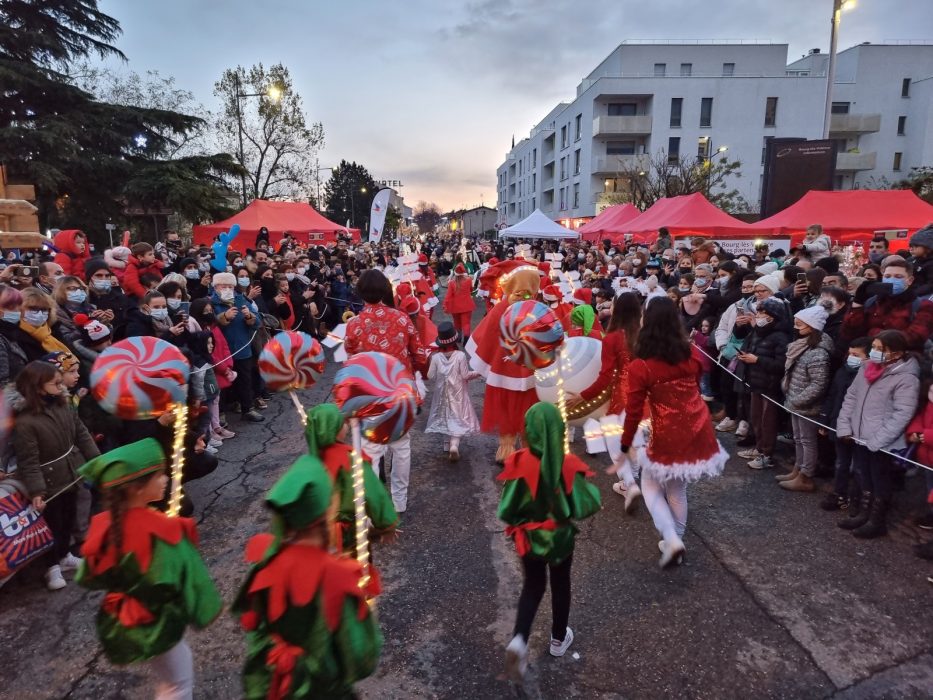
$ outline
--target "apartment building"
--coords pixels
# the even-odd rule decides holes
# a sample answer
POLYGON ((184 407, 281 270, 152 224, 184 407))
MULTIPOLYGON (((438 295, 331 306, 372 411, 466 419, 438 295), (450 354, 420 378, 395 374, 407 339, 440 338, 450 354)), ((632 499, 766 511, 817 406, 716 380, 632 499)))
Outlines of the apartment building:
MULTIPOLYGON (((498 222, 512 225, 538 208, 554 219, 577 223, 596 214, 607 203, 608 195, 624 187, 619 173, 647 169, 650 159, 662 151, 672 158, 684 155, 741 160, 741 175, 727 183, 738 190, 754 210, 759 207, 766 142, 774 137, 822 138, 828 56, 816 50, 788 66, 787 45, 756 42, 726 43, 622 43, 579 83, 574 101, 559 103, 511 150, 497 170, 498 222)), ((933 163, 933 45, 879 45, 862 44, 838 53, 830 136, 839 142, 836 187, 845 188, 899 179, 916 165, 933 163)))

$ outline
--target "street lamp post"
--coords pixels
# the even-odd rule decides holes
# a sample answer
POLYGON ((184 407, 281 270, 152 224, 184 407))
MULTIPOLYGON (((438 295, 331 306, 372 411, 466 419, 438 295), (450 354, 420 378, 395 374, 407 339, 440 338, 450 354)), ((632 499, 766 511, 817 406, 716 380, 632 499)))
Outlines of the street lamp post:
POLYGON ((316 171, 317 205, 319 210, 323 209, 321 199, 321 186, 320 177, 319 173, 323 171, 329 171, 333 172, 334 167, 326 167, 322 168, 317 168, 316 171))
POLYGON ((829 58, 827 73, 827 81, 823 131, 823 138, 828 140, 830 132, 832 101, 832 95, 835 73, 839 26, 841 21, 842 11, 854 8, 856 0, 833 0, 833 11, 831 21, 831 36, 829 58))
POLYGON ((274 102, 278 102, 282 96, 282 89, 278 86, 274 84, 270 85, 266 93, 241 93, 241 85, 238 71, 234 73, 235 103, 235 112, 237 121, 239 154, 239 161, 242 169, 241 174, 241 183, 242 205, 245 209, 247 205, 245 164, 244 135, 242 120, 242 112, 240 106, 240 100, 251 97, 266 97, 270 99, 274 102))

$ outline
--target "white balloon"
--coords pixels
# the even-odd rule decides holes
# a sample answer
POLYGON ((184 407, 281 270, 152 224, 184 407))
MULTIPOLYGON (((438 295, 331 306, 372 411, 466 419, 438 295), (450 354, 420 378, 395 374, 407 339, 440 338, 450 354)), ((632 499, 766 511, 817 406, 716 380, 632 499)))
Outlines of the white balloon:
MULTIPOLYGON (((602 341, 591 337, 567 337, 560 352, 567 356, 569 366, 563 377, 564 391, 578 395, 595 382, 601 370, 601 351, 602 341)), ((549 367, 535 372, 535 381, 537 397, 541 401, 557 404, 558 398, 558 368, 561 360, 559 355, 557 361, 549 367)), ((599 418, 605 415, 608 407, 608 400, 588 415, 569 421, 572 426, 582 426, 588 418, 599 418)))

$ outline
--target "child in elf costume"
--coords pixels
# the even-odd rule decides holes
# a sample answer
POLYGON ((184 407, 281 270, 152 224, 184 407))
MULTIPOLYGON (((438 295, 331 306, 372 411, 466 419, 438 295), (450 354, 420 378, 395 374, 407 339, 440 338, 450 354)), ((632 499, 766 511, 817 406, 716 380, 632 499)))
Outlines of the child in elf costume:
POLYGON ((93 517, 82 551, 84 559, 76 580, 87 588, 107 591, 97 617, 97 633, 109 661, 119 665, 147 662, 157 678, 156 698, 192 698, 194 676, 191 651, 183 637, 188 624, 203 629, 221 612, 222 601, 197 550, 197 536, 193 519, 173 518, 147 506, 162 499, 166 484, 165 456, 157 440, 149 438, 110 451, 86 463, 78 471, 102 493, 108 509, 93 517))
MULTIPOLYGON (((336 526, 343 553, 353 554, 355 546, 354 530, 355 512, 353 498, 352 447, 342 442, 346 435, 347 429, 344 418, 335 404, 325 403, 308 410, 305 432, 310 456, 319 458, 330 476, 337 501, 336 526)), ((366 511, 377 536, 391 531, 397 524, 398 518, 389 493, 374 471, 369 461, 364 461, 364 484, 366 511)))
POLYGON ((507 674, 512 681, 521 682, 527 669, 528 641, 533 621, 549 577, 552 595, 552 628, 549 652, 554 657, 563 656, 575 637, 568 623, 570 604, 570 576, 576 528, 572 521, 592 516, 602 507, 598 488, 585 480, 592 473, 579 458, 563 451, 564 426, 558 409, 551 403, 537 403, 526 412, 524 436, 528 447, 514 453, 508 458, 504 469, 497 478, 506 482, 498 509, 498 517, 507 524, 506 534, 513 539, 522 564, 524 580, 519 600, 514 635, 506 650, 507 674))
POLYGON ((273 533, 254 536, 247 546, 246 557, 253 565, 233 607, 247 633, 247 659, 244 671, 244 696, 249 699, 352 698, 354 683, 375 671, 382 643, 381 634, 367 600, 379 593, 376 577, 363 581, 363 568, 353 559, 333 555, 328 551, 330 514, 335 495, 330 476, 319 459, 302 455, 267 493, 266 504, 273 512, 273 533))

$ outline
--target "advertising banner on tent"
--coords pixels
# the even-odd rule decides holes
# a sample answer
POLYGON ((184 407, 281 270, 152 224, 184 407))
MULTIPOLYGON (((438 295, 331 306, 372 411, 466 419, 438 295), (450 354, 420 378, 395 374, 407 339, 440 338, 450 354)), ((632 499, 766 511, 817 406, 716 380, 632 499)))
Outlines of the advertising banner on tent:
POLYGON ((373 200, 371 209, 369 235, 369 241, 372 243, 380 243, 387 213, 389 205, 389 201, 392 190, 389 188, 383 188, 378 191, 373 200))
POLYGON ((744 255, 753 255, 756 243, 767 243, 770 251, 782 249, 786 252, 790 250, 791 244, 790 238, 769 238, 764 239, 760 238, 756 239, 719 239, 717 242, 723 250, 735 256, 744 255))

